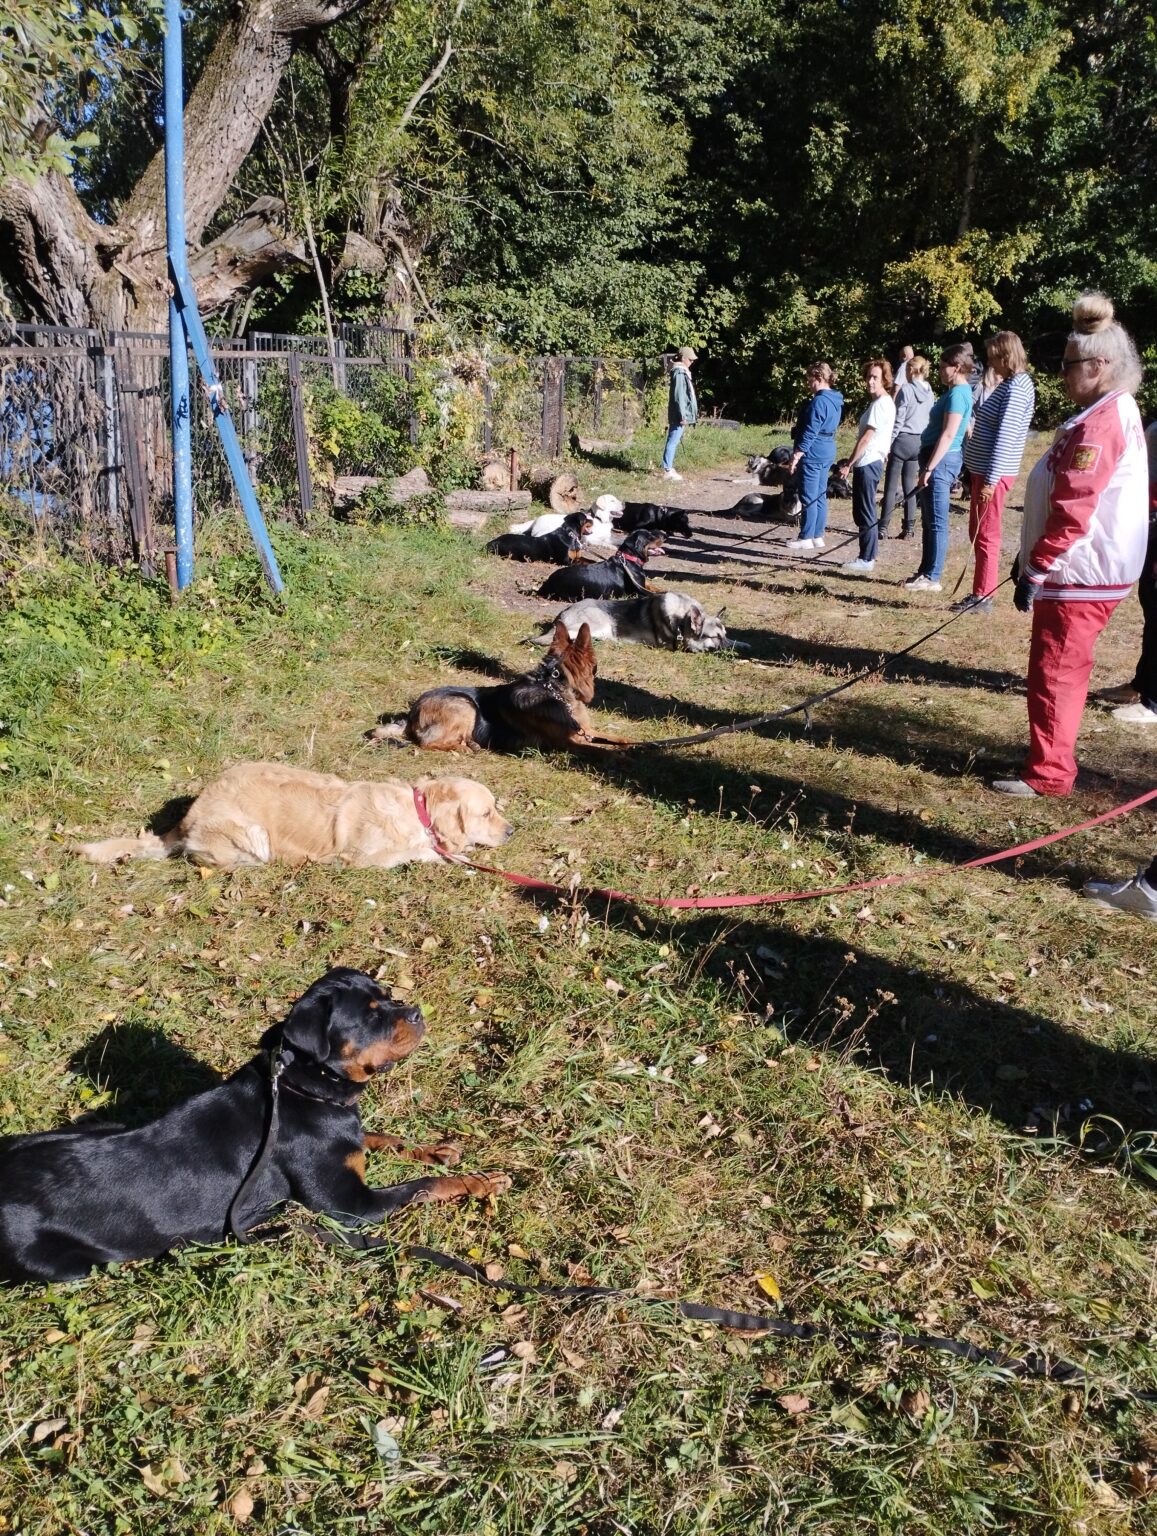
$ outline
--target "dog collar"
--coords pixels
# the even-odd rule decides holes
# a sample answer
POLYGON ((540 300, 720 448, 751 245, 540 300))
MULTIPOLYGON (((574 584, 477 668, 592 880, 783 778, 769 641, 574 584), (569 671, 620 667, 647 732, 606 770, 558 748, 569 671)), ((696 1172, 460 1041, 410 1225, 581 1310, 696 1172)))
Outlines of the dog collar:
POLYGON ((424 793, 415 785, 412 790, 415 812, 435 851, 444 859, 451 862, 455 857, 442 843, 435 830, 428 809, 424 793))
POLYGON ((620 551, 621 556, 624 561, 637 565, 641 567, 645 563, 641 558, 628 552, 620 551))

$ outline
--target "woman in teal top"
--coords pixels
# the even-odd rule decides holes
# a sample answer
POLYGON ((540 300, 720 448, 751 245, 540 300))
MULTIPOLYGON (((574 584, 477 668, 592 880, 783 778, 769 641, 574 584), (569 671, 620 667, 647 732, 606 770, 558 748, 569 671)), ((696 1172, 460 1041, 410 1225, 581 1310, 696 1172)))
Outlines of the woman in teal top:
POLYGON ((923 547, 920 568, 905 584, 906 589, 939 592, 947 553, 949 501, 951 486, 962 466, 962 447, 972 412, 972 398, 969 382, 973 361, 971 348, 956 344, 944 351, 938 368, 944 392, 932 406, 927 426, 921 435, 919 488, 922 514, 923 547))

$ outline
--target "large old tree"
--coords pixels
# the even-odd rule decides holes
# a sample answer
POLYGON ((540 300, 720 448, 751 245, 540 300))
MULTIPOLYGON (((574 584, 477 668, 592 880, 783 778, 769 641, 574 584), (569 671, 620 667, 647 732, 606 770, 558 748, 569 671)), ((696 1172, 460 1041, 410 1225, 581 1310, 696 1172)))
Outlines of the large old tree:
MULTIPOLYGON (((222 26, 185 109, 186 216, 191 266, 203 309, 216 309, 281 267, 306 264, 307 254, 299 238, 288 231, 284 203, 276 196, 262 196, 215 239, 203 244, 207 229, 222 207, 271 110, 294 50, 316 45, 327 29, 361 9, 366 0, 243 0, 222 26)), ((29 156, 0 180, 0 279, 17 305, 32 319, 59 326, 162 329, 167 309, 163 152, 157 149, 110 222, 100 222, 89 213, 65 167, 29 156)), ((26 143, 34 148, 60 133, 50 88, 24 104, 22 127, 26 143)))

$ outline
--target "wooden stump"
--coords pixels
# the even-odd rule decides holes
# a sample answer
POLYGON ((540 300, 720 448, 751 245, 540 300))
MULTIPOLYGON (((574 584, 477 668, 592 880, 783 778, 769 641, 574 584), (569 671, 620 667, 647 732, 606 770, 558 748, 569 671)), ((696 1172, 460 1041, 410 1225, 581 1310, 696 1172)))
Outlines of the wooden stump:
POLYGON ((483 464, 480 476, 480 485, 482 490, 487 491, 507 490, 509 486, 509 472, 507 464, 503 461, 491 461, 483 464))
POLYGON ((576 477, 568 471, 558 473, 549 465, 532 466, 526 471, 524 482, 535 499, 548 503, 553 510, 564 515, 579 509, 582 503, 581 487, 576 477))

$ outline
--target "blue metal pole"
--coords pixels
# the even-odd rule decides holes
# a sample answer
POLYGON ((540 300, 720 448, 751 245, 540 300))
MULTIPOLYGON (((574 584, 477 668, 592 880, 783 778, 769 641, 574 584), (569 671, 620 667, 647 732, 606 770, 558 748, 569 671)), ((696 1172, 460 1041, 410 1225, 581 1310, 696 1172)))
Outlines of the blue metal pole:
POLYGON ((174 271, 175 301, 180 309, 182 320, 211 403, 215 421, 236 490, 262 565, 267 583, 276 595, 283 591, 283 583, 240 444, 211 355, 186 262, 182 261, 174 271))
POLYGON ((177 295, 177 274, 184 270, 186 245, 184 192, 183 69, 180 0, 164 0, 164 110, 167 242, 168 261, 174 292, 169 305, 173 479, 178 589, 186 588, 194 577, 189 371, 186 332, 177 295))

